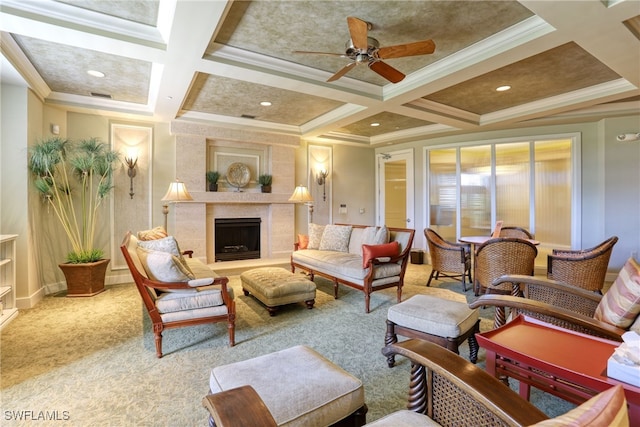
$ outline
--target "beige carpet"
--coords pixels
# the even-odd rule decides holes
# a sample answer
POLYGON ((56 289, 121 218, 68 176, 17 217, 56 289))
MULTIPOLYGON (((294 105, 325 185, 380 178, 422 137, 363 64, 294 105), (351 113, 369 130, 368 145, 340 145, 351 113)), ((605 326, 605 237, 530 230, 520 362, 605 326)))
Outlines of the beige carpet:
MULTIPOLYGON (((153 335, 135 287, 131 284, 113 286, 93 298, 69 298, 50 295, 33 309, 19 311, 19 316, 2 331, 0 345, 1 367, 1 425, 6 426, 22 425, 117 426, 206 426, 207 414, 200 402, 208 390, 209 371, 214 366, 244 359, 299 344, 309 345, 362 380, 369 411, 367 419, 371 421, 404 406, 407 392, 409 364, 400 359, 397 367, 389 369, 380 351, 384 344, 386 311, 395 301, 395 290, 386 290, 372 294, 371 314, 365 314, 363 293, 341 286, 339 299, 334 301, 332 285, 319 277, 316 308, 308 310, 301 304, 284 307, 277 316, 271 318, 258 301, 241 293, 239 276, 231 276, 231 283, 236 293, 238 317, 235 348, 227 347, 226 324, 209 325, 166 331, 164 335, 164 358, 155 358, 153 335)), ((461 283, 451 281, 437 281, 429 288, 424 287, 430 266, 409 264, 404 299, 416 293, 430 293, 446 296, 446 288, 461 293, 461 283)), ((560 413, 573 406, 535 392, 532 401, 550 414, 560 413)), ((483 331, 491 327, 491 313, 487 311, 482 324, 483 331)), ((467 345, 461 348, 461 355, 468 359, 467 345)), ((484 353, 481 349, 479 364, 484 364, 484 353)), ((467 299, 474 298, 472 290, 466 292, 467 299)))

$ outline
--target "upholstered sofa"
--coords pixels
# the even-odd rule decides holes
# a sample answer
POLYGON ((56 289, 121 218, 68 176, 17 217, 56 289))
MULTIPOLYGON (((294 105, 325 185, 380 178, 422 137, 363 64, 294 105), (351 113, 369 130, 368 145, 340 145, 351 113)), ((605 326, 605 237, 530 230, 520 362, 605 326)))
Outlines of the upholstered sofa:
POLYGON ((365 312, 370 313, 370 296, 372 292, 383 289, 397 287, 397 301, 401 302, 403 280, 414 236, 415 230, 402 228, 372 227, 361 225, 338 224, 320 225, 311 223, 309 227, 309 236, 299 236, 298 242, 294 244, 294 251, 291 256, 291 268, 293 273, 298 269, 308 272, 313 280, 313 276, 317 275, 330 279, 334 284, 334 297, 338 299, 338 285, 342 284, 362 291, 365 296, 365 312))

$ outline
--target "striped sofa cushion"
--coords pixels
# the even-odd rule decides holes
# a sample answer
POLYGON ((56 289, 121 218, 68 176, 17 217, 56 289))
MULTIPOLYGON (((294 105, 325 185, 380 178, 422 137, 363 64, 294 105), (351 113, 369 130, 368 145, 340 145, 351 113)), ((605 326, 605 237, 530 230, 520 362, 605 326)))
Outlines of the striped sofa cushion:
POLYGON ((619 273, 611 288, 606 292, 595 311, 594 316, 595 319, 626 329, 632 324, 640 312, 640 266, 633 258, 629 258, 619 273))

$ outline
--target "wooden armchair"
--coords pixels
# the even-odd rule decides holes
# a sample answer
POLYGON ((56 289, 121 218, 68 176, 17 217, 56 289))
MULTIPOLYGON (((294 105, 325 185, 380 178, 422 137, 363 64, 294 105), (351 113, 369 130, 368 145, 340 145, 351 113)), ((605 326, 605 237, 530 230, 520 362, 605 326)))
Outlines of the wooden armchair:
MULTIPOLYGON (((137 239, 128 231, 120 247, 145 307, 152 322, 155 336, 156 353, 158 358, 162 357, 162 333, 164 329, 175 328, 210 323, 227 322, 230 346, 235 346, 235 303, 227 288, 228 277, 205 277, 196 275, 196 279, 188 282, 164 282, 153 280, 149 278, 137 253, 137 239), (169 310, 163 309, 168 305, 174 306, 169 310), (183 309, 175 309, 178 305, 183 309)), ((213 275, 212 270, 208 270, 209 276, 213 275)), ((190 258, 192 251, 186 251, 190 258)))
MULTIPOLYGON (((385 356, 398 355, 407 357, 411 362, 411 367, 407 410, 397 411, 368 425, 374 426, 431 425, 427 417, 443 426, 472 427, 491 425, 526 426, 539 422, 548 418, 544 413, 506 387, 496 378, 462 358, 435 344, 421 340, 412 339, 386 346, 382 351, 385 356)), ((248 386, 206 396, 203 400, 203 405, 209 410, 217 427, 264 426, 275 426, 273 419, 257 394, 248 386)))
POLYGON ((581 288, 601 293, 606 275, 609 261, 613 247, 618 240, 618 237, 614 236, 592 248, 581 250, 567 250, 553 249, 552 254, 548 255, 547 270, 547 278, 580 287, 581 288))
POLYGON ((440 275, 462 281, 464 291, 466 291, 466 277, 472 284, 471 271, 471 250, 469 244, 465 244, 450 242, 444 239, 434 230, 430 228, 425 228, 424 233, 427 240, 430 254, 432 270, 426 285, 429 286, 433 278, 438 279, 440 275))
POLYGON ((512 295, 485 294, 468 305, 472 308, 487 306, 494 306, 503 310, 496 310, 496 316, 494 322, 494 328, 504 325, 506 321, 505 308, 509 309, 512 317, 522 314, 565 328, 587 334, 606 338, 618 341, 623 341, 621 337, 625 330, 594 319, 594 314, 602 296, 580 288, 548 279, 522 275, 506 275, 495 280, 494 285, 499 286, 507 284, 513 287, 512 295))

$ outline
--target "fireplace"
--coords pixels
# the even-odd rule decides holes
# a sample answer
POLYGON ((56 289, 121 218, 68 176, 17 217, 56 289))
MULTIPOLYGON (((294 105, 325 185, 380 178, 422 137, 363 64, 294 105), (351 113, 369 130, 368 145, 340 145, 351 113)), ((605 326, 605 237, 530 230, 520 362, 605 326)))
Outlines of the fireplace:
POLYGON ((261 218, 215 218, 215 262, 236 260, 255 259, 260 259, 260 230, 261 218))

